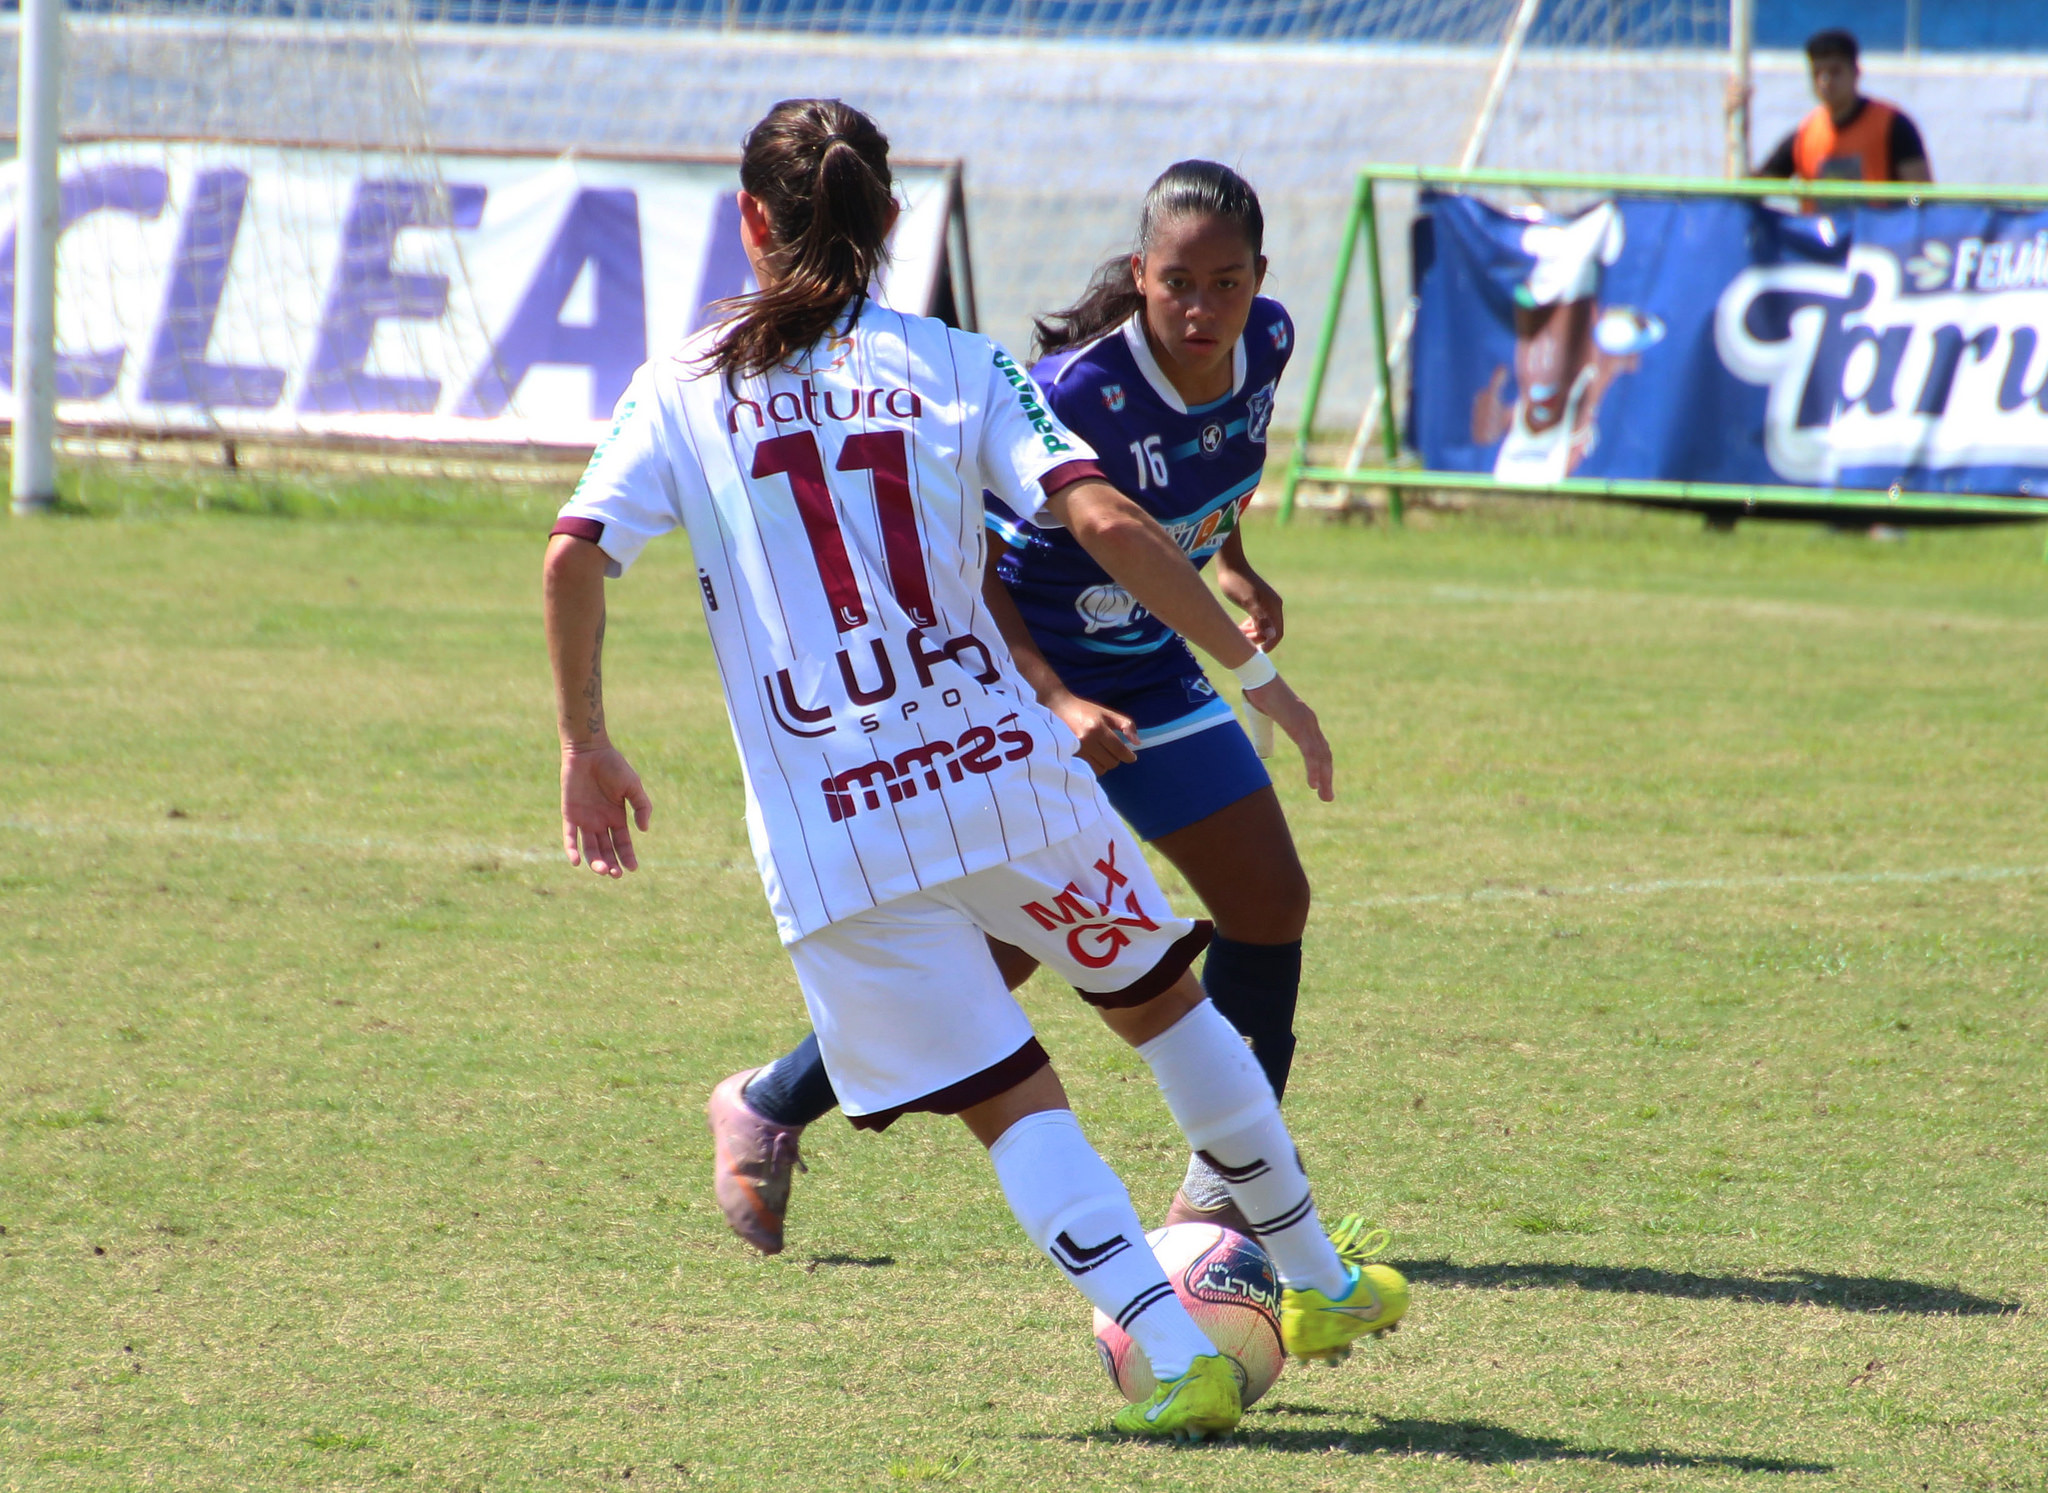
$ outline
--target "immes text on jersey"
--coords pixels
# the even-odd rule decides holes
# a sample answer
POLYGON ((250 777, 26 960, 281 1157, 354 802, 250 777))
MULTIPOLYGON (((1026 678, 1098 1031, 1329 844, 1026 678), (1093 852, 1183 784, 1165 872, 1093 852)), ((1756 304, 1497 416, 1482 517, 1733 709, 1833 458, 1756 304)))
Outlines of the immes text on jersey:
MULTIPOLYGON (((892 804, 917 796, 920 778, 931 792, 942 789, 941 768, 952 783, 995 772, 1006 763, 1026 759, 1034 744, 1013 711, 998 720, 996 728, 974 724, 955 740, 928 740, 887 758, 879 757, 820 780, 832 822, 851 818, 861 807, 880 808, 884 793, 892 804)), ((927 641, 926 629, 914 628, 900 641, 916 691, 939 690, 937 699, 906 698, 896 708, 906 722, 928 704, 951 710, 965 704, 965 685, 987 696, 1002 677, 987 646, 970 631, 935 645, 927 641), (942 685, 936 667, 949 664, 966 676, 961 685, 942 685)), ((899 691, 899 673, 887 634, 868 641, 872 680, 863 680, 850 649, 840 648, 834 657, 846 704, 862 708, 894 700, 899 691)), ((801 737, 823 737, 841 729, 834 717, 844 705, 808 705, 799 700, 789 668, 761 680, 769 696, 771 716, 783 731, 801 737)), ((853 721, 869 736, 881 730, 881 715, 869 712, 853 721)))
POLYGON ((988 775, 1007 763, 1027 759, 1036 743, 1018 724, 1019 717, 1013 712, 997 721, 998 730, 984 725, 971 725, 956 741, 928 740, 888 758, 877 758, 820 780, 832 823, 850 818, 861 808, 878 809, 885 795, 891 804, 917 796, 921 774, 924 787, 935 792, 942 788, 941 767, 953 783, 962 782, 968 774, 988 775), (998 753, 999 743, 1008 748, 998 753))

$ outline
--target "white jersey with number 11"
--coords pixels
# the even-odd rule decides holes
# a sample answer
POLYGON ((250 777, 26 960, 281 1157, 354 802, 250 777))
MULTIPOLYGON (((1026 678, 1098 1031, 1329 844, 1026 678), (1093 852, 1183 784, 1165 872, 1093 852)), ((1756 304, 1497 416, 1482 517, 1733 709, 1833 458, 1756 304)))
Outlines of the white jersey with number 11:
POLYGON ((701 599, 746 780, 748 828, 766 892, 784 943, 877 905, 1053 845, 1093 825, 1109 811, 1070 734, 1020 679, 981 596, 985 489, 1040 525, 1048 491, 1094 471, 1094 453, 1052 415, 1029 376, 990 339, 865 303, 853 325, 764 376, 729 381, 701 362, 715 328, 636 374, 558 527, 595 537, 620 575, 652 537, 681 525, 693 541, 701 599))

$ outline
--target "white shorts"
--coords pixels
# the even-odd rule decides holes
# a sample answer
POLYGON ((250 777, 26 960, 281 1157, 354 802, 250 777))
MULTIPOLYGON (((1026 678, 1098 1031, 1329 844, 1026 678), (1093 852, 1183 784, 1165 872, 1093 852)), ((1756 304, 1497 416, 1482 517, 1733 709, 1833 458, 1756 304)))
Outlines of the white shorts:
POLYGON ((1010 1088, 1048 1062, 1027 1017, 1004 983, 986 944, 988 936, 1014 945, 1067 979, 1090 1003, 1111 1007, 1137 1005, 1170 988, 1209 942, 1211 925, 1174 916, 1134 839, 1120 820, 1106 815, 1094 828, 1030 855, 882 904, 824 928, 788 946, 825 1062, 843 1111, 860 1128, 882 1129, 907 1109, 953 1114, 1010 1088))

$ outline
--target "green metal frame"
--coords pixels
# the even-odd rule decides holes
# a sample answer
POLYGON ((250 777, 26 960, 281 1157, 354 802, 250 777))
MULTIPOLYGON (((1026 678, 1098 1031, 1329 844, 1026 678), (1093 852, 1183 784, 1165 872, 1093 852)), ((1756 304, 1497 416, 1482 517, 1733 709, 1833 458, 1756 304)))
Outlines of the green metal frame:
POLYGON ((1382 166, 1360 172, 1308 380, 1304 410, 1287 467, 1279 508, 1282 522, 1291 519, 1301 482, 1388 489, 1391 521, 1401 522, 1403 490, 1420 488, 1569 496, 1681 506, 1709 506, 1743 512, 1837 507, 1864 511, 1879 508, 1914 514, 2048 519, 2048 498, 1883 490, 1572 478, 1541 484, 1515 484, 1484 473, 1437 471, 1402 465, 1392 383, 1377 211, 1377 186, 1382 182, 1427 186, 1578 191, 1607 195, 1744 198, 1796 196, 1817 201, 1951 202, 2048 206, 2048 188, 1845 182, 1789 182, 1773 179, 1733 180, 1382 166), (1308 453, 1359 240, 1365 243, 1376 367, 1384 396, 1380 430, 1382 465, 1356 468, 1311 466, 1308 453))

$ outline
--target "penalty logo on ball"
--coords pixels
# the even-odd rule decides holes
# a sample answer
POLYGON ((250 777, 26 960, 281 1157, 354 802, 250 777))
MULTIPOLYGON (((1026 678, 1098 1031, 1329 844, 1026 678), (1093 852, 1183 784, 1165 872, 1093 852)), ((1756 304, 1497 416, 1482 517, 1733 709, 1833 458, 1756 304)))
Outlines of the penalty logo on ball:
MULTIPOLYGON (((1240 1380, 1241 1403, 1248 1408, 1272 1388, 1286 1362, 1279 1321, 1281 1285, 1271 1259, 1254 1240, 1215 1225, 1184 1223, 1153 1230, 1146 1238, 1175 1293, 1197 1325, 1234 1368, 1240 1380)), ((1157 1386, 1144 1354, 1115 1322, 1099 1311, 1094 1316, 1096 1347, 1106 1373, 1127 1401, 1140 1404, 1157 1386)))

